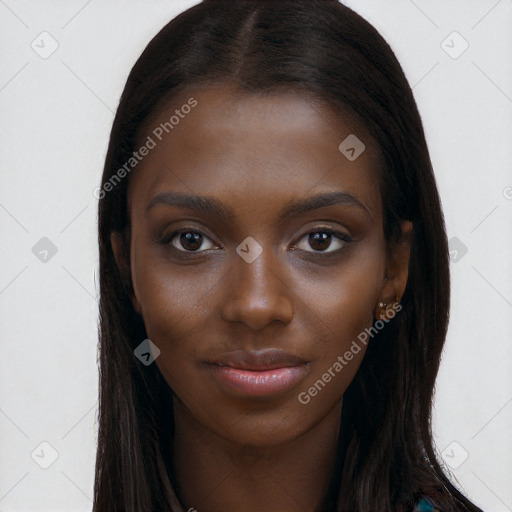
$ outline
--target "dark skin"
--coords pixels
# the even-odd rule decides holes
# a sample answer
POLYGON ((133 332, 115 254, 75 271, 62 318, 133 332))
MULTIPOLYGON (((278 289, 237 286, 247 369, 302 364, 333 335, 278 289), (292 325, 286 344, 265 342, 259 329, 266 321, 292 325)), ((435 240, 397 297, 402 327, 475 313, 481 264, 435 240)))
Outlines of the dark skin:
POLYGON ((130 261, 122 256, 120 235, 113 234, 111 239, 118 266, 133 279, 133 307, 143 316, 148 337, 162 350, 155 362, 174 393, 174 411, 176 426, 174 468, 182 502, 198 511, 290 512, 319 510, 325 498, 335 462, 343 394, 357 372, 366 346, 306 405, 298 400, 299 393, 308 390, 349 348, 354 339, 384 313, 378 302, 390 302, 402 296, 407 280, 411 223, 403 223, 404 240, 387 252, 383 233, 382 206, 376 175, 377 155, 365 130, 339 118, 326 105, 287 91, 265 96, 234 97, 231 84, 191 89, 174 98, 171 107, 151 118, 142 140, 193 96, 199 103, 139 164, 130 178, 128 202, 132 225, 130 261), (234 349, 255 350, 272 347, 282 348, 307 360, 307 372, 297 385, 273 395, 262 397, 243 396, 226 389, 214 379, 203 361, 234 349), (228 217, 160 203, 145 212, 151 200, 161 192, 176 192, 213 197, 233 211, 228 217), (286 205, 324 192, 343 191, 356 199, 279 218, 279 214, 286 205), (352 132, 365 142, 366 150, 354 161, 349 161, 337 147, 352 132), (264 250, 252 263, 247 263, 235 250, 250 235, 264 250), (173 233, 183 227, 201 235, 191 241, 173 233), (323 245, 308 236, 315 233, 324 238, 323 245))

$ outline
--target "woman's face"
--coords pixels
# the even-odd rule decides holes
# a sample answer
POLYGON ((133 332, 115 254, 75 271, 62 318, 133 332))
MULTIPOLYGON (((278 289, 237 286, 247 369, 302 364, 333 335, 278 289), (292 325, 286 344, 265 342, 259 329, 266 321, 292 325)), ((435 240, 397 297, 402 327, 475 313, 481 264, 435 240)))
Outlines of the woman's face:
MULTIPOLYGON (((134 306, 142 315, 149 339, 161 350, 155 362, 174 393, 175 414, 185 412, 201 426, 222 437, 242 444, 269 445, 290 441, 316 426, 335 408, 358 369, 367 347, 363 341, 382 300, 388 302, 405 287, 407 260, 400 266, 388 266, 382 223, 382 207, 377 180, 376 155, 365 132, 340 120, 325 106, 319 106, 294 93, 277 93, 267 96, 234 96, 228 85, 189 90, 174 99, 171 108, 154 117, 140 142, 150 148, 130 176, 129 203, 132 228, 130 261, 134 306), (339 145, 352 133, 367 147, 358 157, 362 146, 352 137, 340 151, 339 145)), ((119 238, 111 238, 118 261, 121 256, 119 238)))

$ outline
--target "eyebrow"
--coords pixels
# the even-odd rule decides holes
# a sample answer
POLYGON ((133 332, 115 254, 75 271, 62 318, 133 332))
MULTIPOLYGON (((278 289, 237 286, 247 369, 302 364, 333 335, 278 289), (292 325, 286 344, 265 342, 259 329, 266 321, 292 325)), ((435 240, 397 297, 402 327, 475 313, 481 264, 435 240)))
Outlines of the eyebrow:
MULTIPOLYGON (((161 204, 179 207, 214 215, 222 219, 227 219, 235 217, 234 211, 213 197, 171 192, 164 192, 157 195, 151 200, 146 209, 146 216, 153 207, 161 204)), ((351 194, 343 191, 335 191, 318 194, 295 202, 289 202, 278 215, 279 222, 289 217, 324 207, 340 204, 359 207, 372 219, 372 216, 367 208, 361 201, 351 194)))

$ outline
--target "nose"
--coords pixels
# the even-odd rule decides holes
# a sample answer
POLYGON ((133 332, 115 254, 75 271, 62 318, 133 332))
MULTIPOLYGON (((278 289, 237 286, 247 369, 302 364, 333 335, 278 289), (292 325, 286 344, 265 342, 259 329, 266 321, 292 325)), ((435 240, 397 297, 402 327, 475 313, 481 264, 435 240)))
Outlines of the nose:
POLYGON ((226 294, 221 311, 221 315, 224 320, 230 322, 243 322, 251 329, 255 331, 262 329, 272 322, 277 321, 287 324, 292 320, 294 312, 292 299, 293 293, 290 285, 286 281, 286 273, 283 262, 279 262, 277 257, 272 250, 264 248, 262 253, 253 261, 249 263, 236 254, 231 273, 227 277, 229 283, 226 287, 226 294))

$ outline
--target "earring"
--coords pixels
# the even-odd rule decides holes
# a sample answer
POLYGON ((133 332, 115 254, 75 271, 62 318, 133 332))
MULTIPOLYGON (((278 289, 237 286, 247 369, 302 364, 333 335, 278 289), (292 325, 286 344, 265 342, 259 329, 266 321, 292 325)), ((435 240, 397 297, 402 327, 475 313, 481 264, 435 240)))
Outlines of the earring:
MULTIPOLYGON (((387 309, 387 308, 391 303, 381 301, 378 305, 381 309, 387 309)), ((399 303, 399 300, 396 294, 393 301, 393 303, 399 303)))
POLYGON ((378 316, 382 319, 382 315, 386 316, 386 312, 389 306, 393 304, 399 304, 399 300, 396 294, 395 295, 393 302, 387 302, 381 301, 378 303, 378 307, 382 310, 380 315, 378 316))

